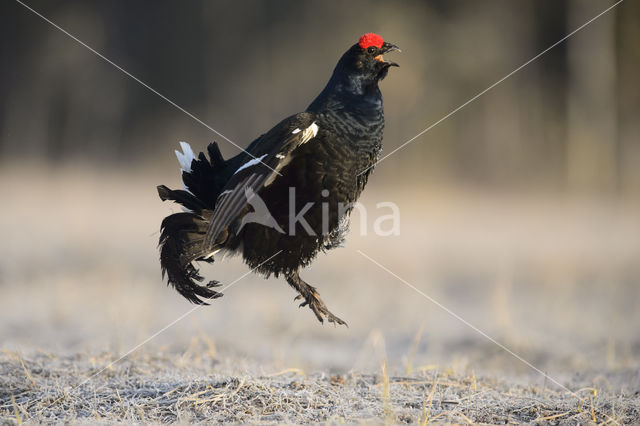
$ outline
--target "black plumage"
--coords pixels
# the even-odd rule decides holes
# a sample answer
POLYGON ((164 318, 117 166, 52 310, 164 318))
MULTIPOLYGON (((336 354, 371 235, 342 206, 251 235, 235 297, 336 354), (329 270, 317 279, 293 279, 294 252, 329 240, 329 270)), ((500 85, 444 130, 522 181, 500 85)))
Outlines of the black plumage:
POLYGON ((157 187, 161 200, 172 200, 182 205, 187 211, 167 216, 161 224, 160 257, 162 270, 176 290, 193 303, 204 304, 203 300, 222 296, 214 288, 220 285, 216 280, 201 286, 202 278, 194 265, 195 260, 213 262, 213 255, 219 251, 241 254, 245 262, 258 273, 285 277, 288 283, 298 291, 297 299, 303 299, 301 306, 309 305, 319 320, 346 324, 327 309, 315 289, 300 278, 299 269, 309 264, 319 252, 339 246, 346 232, 346 222, 353 203, 357 200, 380 153, 384 120, 382 96, 377 83, 387 75, 389 67, 398 65, 383 59, 382 54, 398 48, 374 34, 366 34, 341 57, 326 87, 305 111, 288 117, 251 143, 246 151, 225 161, 215 142, 208 146, 208 158, 201 152, 196 159, 187 144, 183 144, 184 154, 177 153, 183 169, 184 190, 171 190, 164 186, 157 187), (262 202, 268 211, 256 208, 258 200, 262 202))

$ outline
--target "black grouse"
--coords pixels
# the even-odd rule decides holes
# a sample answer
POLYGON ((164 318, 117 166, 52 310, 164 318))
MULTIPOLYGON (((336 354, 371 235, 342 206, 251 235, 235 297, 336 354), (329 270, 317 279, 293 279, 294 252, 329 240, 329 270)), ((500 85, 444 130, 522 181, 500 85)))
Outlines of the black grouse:
POLYGON ((203 300, 223 296, 213 289, 221 285, 215 280, 203 285, 199 284, 203 279, 194 265, 195 261, 213 262, 216 252, 241 254, 246 264, 266 277, 283 275, 288 283, 300 293, 295 299, 303 299, 301 306, 309 305, 319 321, 347 324, 328 310, 315 289, 299 277, 300 268, 309 265, 319 252, 338 247, 344 239, 351 210, 362 191, 381 150, 384 124, 383 101, 378 85, 394 62, 386 61, 382 55, 399 48, 370 32, 348 49, 339 60, 327 85, 305 111, 286 118, 250 144, 245 151, 230 159, 224 160, 215 141, 207 147, 209 159, 201 152, 196 159, 188 144, 181 143, 183 153, 175 151, 181 164, 184 190, 172 190, 164 186, 157 187, 160 199, 174 201, 184 206, 185 212, 171 214, 162 221, 159 245, 162 273, 167 275, 169 284, 192 303, 205 304, 203 300))

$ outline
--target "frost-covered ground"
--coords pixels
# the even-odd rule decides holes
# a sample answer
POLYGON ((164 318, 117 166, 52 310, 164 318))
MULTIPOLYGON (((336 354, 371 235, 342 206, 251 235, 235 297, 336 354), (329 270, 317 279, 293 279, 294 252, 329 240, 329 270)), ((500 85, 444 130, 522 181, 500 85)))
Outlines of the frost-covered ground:
MULTIPOLYGON (((345 247, 321 256, 303 276, 317 288, 330 309, 349 323, 349 328, 320 325, 307 308, 298 309, 294 293, 284 281, 248 275, 231 286, 211 307, 194 308, 161 282, 156 250, 158 222, 173 208, 157 200, 154 184, 178 185, 176 173, 146 171, 138 173, 75 169, 40 171, 3 167, 0 172, 0 236, 0 418, 7 421, 143 422, 210 421, 297 422, 343 420, 523 422, 543 419, 556 422, 640 422, 640 247, 640 202, 631 200, 525 194, 517 195, 419 188, 401 191, 374 178, 362 202, 369 207, 369 236, 360 236, 357 218, 345 247), (400 236, 380 237, 372 233, 376 202, 394 201, 401 210, 400 236), (461 321, 460 317, 548 375, 542 375, 461 321), (129 351, 181 317, 185 316, 134 351, 129 351), (401 279, 378 267, 359 252, 381 263, 401 279), (423 297, 401 280, 416 287, 433 300, 423 297)), ((203 269, 208 276, 229 284, 249 270, 236 258, 203 269)))

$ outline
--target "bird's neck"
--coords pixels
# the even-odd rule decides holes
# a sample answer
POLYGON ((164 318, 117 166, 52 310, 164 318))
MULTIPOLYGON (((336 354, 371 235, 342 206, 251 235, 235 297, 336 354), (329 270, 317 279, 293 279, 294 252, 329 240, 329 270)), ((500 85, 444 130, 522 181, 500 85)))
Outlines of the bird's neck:
POLYGON ((377 84, 370 86, 365 90, 353 90, 353 87, 343 82, 330 80, 326 87, 312 103, 307 110, 316 114, 318 118, 318 125, 323 129, 339 137, 343 141, 349 141, 359 148, 363 147, 368 153, 374 145, 376 153, 380 146, 384 124, 384 117, 382 96, 377 84))
POLYGON ((359 77, 342 74, 339 72, 335 72, 323 90, 307 109, 307 111, 319 113, 328 111, 343 110, 356 112, 362 114, 375 114, 382 111, 382 96, 376 80, 372 82, 359 77))

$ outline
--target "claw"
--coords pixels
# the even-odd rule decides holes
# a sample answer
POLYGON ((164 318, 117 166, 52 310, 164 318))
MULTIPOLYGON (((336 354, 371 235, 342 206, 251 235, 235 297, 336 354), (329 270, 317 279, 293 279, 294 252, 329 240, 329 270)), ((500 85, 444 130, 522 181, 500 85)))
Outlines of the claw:
POLYGON ((342 320, 330 312, 326 307, 322 301, 318 296, 316 292, 312 297, 312 299, 307 301, 307 302, 319 321, 324 324, 324 315, 330 324, 331 323, 349 326, 342 320))
POLYGON ((330 312, 321 299, 315 287, 309 285, 302 280, 300 278, 297 273, 287 277, 289 284, 297 290, 299 294, 294 299, 294 301, 304 299, 302 303, 299 304, 299 307, 309 306, 312 311, 318 320, 323 324, 325 319, 330 323, 348 326, 345 321, 342 320, 330 312))
POLYGON ((324 320, 320 313, 317 310, 312 307, 312 309, 318 320, 322 323, 324 323, 324 320))
POLYGON ((338 325, 345 325, 348 329, 348 324, 344 321, 334 315, 330 313, 329 312, 328 320, 329 322, 334 324, 334 327, 338 325))

